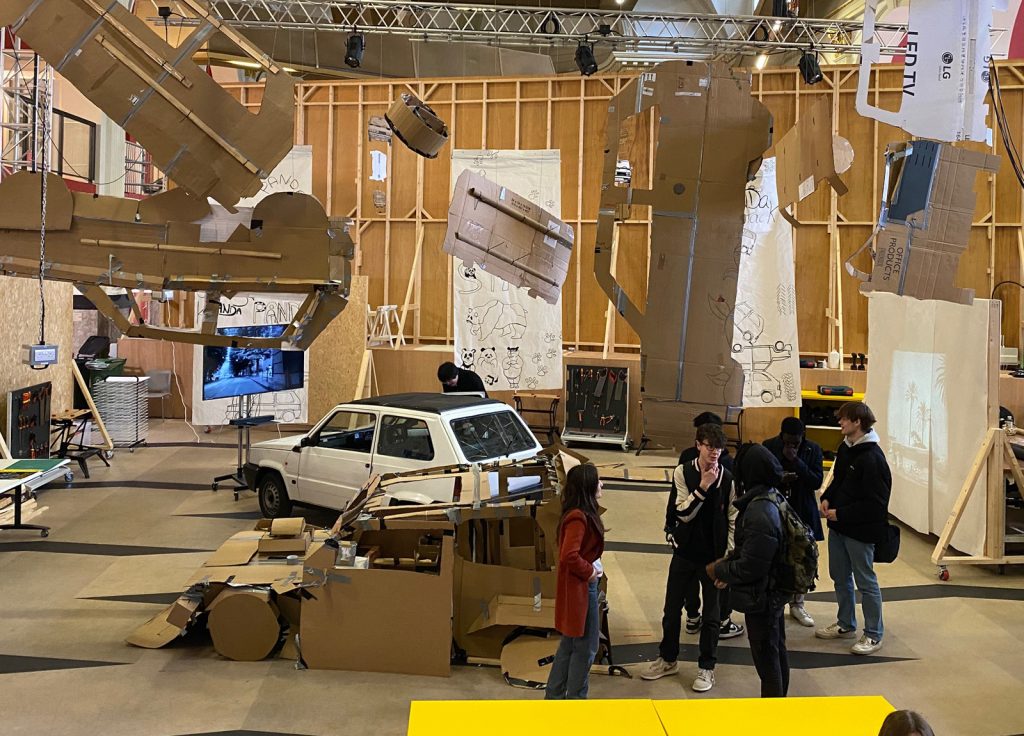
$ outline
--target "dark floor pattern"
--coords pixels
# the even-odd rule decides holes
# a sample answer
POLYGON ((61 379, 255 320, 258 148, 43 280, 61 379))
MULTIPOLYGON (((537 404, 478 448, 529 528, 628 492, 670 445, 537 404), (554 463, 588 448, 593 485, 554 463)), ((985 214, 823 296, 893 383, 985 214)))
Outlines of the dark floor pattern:
POLYGON ((0 654, 0 674, 13 674, 57 670, 114 666, 119 666, 127 663, 40 657, 0 654))
MULTIPOLYGON (((1024 600, 1024 589, 1014 589, 977 586, 969 586, 938 583, 925 585, 883 588, 883 601, 887 602, 961 597, 966 598, 997 600, 1024 600)), ((837 601, 833 590, 807 594, 807 600, 818 601, 837 601)), ((860 601, 860 595, 858 591, 856 600, 860 601)))
POLYGON ((127 482, 122 480, 116 481, 88 481, 74 481, 69 488, 76 490, 114 488, 149 489, 195 491, 200 490, 211 491, 211 483, 184 483, 176 481, 144 481, 134 480, 127 482))
POLYGON ((125 557, 130 556, 208 552, 215 551, 208 549, 140 546, 136 545, 101 544, 77 542, 45 541, 0 541, 0 553, 7 552, 41 552, 50 553, 125 557))
POLYGON ((228 731, 208 732, 188 734, 184 734, 180 736, 309 736, 307 735, 280 732, 255 731, 249 730, 230 730, 228 731))
POLYGON ((262 518, 262 514, 258 511, 238 511, 234 512, 212 513, 177 514, 177 516, 183 517, 196 518, 225 519, 230 520, 258 520, 262 518))
MULTIPOLYGON (((916 658, 877 656, 873 655, 861 656, 851 654, 848 647, 837 646, 836 652, 813 652, 788 649, 788 657, 790 668, 804 670, 896 662, 912 661, 916 658)), ((612 645, 612 655, 616 665, 628 665, 655 660, 659 656, 657 643, 644 644, 612 645)), ((748 646, 720 645, 717 650, 717 661, 722 664, 753 666, 748 646)), ((685 662, 697 662, 699 649, 696 644, 682 643, 678 660, 685 662)))
POLYGON ((655 492, 656 493, 667 493, 671 487, 668 482, 637 482, 625 483, 610 481, 602 481, 602 490, 609 491, 655 492))
POLYGON ((79 598, 82 600, 91 600, 136 603, 168 605, 176 600, 181 596, 181 592, 169 592, 165 593, 133 594, 125 595, 85 597, 79 598))

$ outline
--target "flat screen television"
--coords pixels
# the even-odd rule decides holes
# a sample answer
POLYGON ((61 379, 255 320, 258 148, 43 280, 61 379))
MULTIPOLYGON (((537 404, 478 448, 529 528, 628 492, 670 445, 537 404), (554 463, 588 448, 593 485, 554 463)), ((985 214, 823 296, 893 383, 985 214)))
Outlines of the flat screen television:
MULTIPOLYGON (((304 351, 266 348, 205 346, 203 353, 203 400, 221 399, 302 388, 304 383, 304 351)), ((259 325, 254 326, 219 328, 218 333, 223 335, 253 337, 277 337, 283 333, 286 325, 259 325)))

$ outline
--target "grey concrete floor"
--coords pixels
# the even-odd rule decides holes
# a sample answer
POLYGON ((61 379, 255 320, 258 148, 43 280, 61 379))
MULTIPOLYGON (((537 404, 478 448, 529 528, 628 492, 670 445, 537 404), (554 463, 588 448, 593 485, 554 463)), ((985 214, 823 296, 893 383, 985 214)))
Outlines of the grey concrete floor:
MULTIPOLYGON (((209 480, 234 465, 233 433, 226 429, 195 437, 183 422, 153 420, 149 447, 117 452, 109 469, 91 462, 92 479, 77 478, 71 487, 52 486, 40 492, 41 522, 53 526, 48 540, 28 532, 0 532, 0 734, 173 735, 247 731, 292 734, 404 734, 410 701, 417 699, 537 699, 541 694, 508 687, 494 668, 456 667, 450 679, 333 671, 299 671, 286 659, 243 664, 222 659, 201 636, 161 650, 142 650, 125 645, 123 638, 161 608, 160 601, 177 592, 208 554, 234 532, 250 527, 259 509, 251 493, 234 502, 230 491, 210 492, 209 480)), ((922 711, 940 734, 1003 736, 1024 731, 1024 570, 1009 567, 1002 576, 991 568, 954 568, 950 582, 940 583, 928 558, 935 540, 905 531, 900 560, 879 568, 885 602, 885 648, 872 658, 856 658, 841 644, 814 639, 813 631, 788 622, 788 643, 794 663, 790 694, 803 696, 881 694, 898 707, 922 711)), ((610 584, 611 630, 619 660, 634 663, 655 656, 668 556, 659 549, 665 494, 655 491, 609 490, 606 494, 608 540, 621 548, 603 557, 610 584)), ((722 643, 715 689, 699 696, 688 689, 697 668, 692 659, 696 637, 685 636, 683 675, 651 683, 604 676, 592 677, 592 698, 756 697, 759 685, 742 637, 722 643)), ((623 461, 631 465, 668 465, 674 455, 664 450, 637 457, 615 451, 587 449, 596 462, 623 461)), ((832 622, 835 612, 827 573, 806 606, 820 624, 832 622)), ((827 731, 827 709, 821 709, 793 731, 827 731)), ((329 524, 334 514, 307 514, 315 522, 329 524)))

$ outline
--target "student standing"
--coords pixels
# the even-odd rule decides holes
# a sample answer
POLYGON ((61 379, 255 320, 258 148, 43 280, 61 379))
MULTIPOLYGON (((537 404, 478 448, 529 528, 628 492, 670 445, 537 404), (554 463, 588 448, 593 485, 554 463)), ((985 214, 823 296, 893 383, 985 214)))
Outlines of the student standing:
POLYGON ((820 509, 829 529, 829 572, 834 584, 838 605, 837 622, 816 631, 816 637, 824 639, 854 639, 857 629, 854 583, 861 594, 865 622, 863 635, 851 648, 852 653, 862 655, 874 653, 882 647, 883 628, 881 591, 873 567, 875 545, 887 541, 888 507, 892 484, 891 473, 873 426, 876 420, 870 408, 862 402, 849 402, 842 405, 837 414, 844 439, 840 445, 834 465, 832 481, 821 497, 820 509))
POLYGON ((601 485, 597 469, 593 464, 585 463, 569 469, 562 497, 562 514, 558 530, 559 557, 555 611, 555 628, 563 635, 550 671, 544 699, 585 699, 588 693, 590 669, 598 650, 600 631, 598 601, 598 583, 603 571, 600 560, 604 544, 604 528, 599 515, 598 500, 601 496, 601 485))
POLYGON ((775 458, 763 445, 749 444, 740 449, 734 462, 739 498, 735 503, 739 513, 736 523, 735 548, 732 554, 707 566, 708 573, 715 581, 716 587, 730 587, 734 609, 744 612, 751 653, 761 684, 761 697, 786 697, 789 685, 789 670, 784 621, 786 598, 771 589, 770 582, 771 571, 779 562, 785 538, 779 506, 773 498, 782 479, 782 468, 775 458))
POLYGON ((703 621, 700 629, 698 671, 692 686, 693 691, 704 692, 713 688, 720 623, 718 591, 705 570, 708 563, 723 556, 731 548, 736 511, 732 504, 734 497, 732 475, 719 461, 726 439, 720 426, 709 423, 698 427, 696 436, 698 458, 675 469, 667 510, 667 536, 674 549, 669 570, 662 621, 663 636, 659 649, 659 657, 641 672, 642 679, 651 680, 678 673, 681 620, 686 592, 695 581, 700 583, 703 600, 703 621))
MULTIPOLYGON (((820 514, 815 493, 821 487, 823 479, 823 455, 821 447, 805 437, 805 425, 799 418, 792 416, 783 419, 778 436, 765 440, 764 445, 780 462, 783 472, 783 485, 780 489, 797 515, 811 530, 816 541, 824 541, 820 514)), ((814 627, 814 621, 804 606, 804 595, 798 594, 790 601, 789 614, 800 624, 807 627, 814 627)))

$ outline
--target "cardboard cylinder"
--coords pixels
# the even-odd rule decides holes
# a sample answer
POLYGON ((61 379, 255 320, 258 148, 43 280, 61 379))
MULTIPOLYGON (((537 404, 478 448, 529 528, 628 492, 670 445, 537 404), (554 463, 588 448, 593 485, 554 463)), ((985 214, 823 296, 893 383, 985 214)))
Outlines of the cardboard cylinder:
POLYGON ((407 147, 422 156, 433 159, 448 140, 448 130, 445 122, 438 117, 429 106, 410 93, 403 93, 391 106, 384 117, 393 131, 407 147))
POLYGON ((227 590, 211 604, 208 623, 215 650, 224 657, 239 661, 257 661, 266 658, 278 643, 281 632, 278 609, 269 599, 269 591, 243 591, 227 590))

